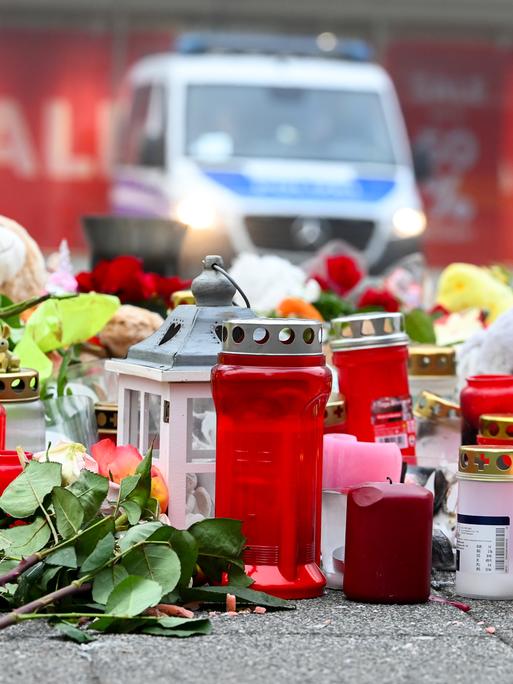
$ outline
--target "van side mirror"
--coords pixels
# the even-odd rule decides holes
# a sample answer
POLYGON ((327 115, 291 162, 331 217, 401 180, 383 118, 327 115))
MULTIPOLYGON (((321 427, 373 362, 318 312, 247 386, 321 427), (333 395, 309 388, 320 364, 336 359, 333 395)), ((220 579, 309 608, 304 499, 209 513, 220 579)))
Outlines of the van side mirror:
POLYGON ((412 148, 412 156, 414 173, 417 183, 422 183, 429 179, 433 173, 433 161, 431 153, 425 146, 416 144, 412 148))

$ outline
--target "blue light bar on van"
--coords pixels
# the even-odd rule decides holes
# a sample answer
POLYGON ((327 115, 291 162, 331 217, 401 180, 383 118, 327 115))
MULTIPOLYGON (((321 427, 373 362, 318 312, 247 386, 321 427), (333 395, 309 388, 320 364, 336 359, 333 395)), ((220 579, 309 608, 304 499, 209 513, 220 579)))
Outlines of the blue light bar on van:
POLYGON ((220 32, 196 32, 183 34, 176 39, 174 50, 181 54, 205 54, 209 53, 234 54, 261 54, 285 56, 321 56, 356 61, 369 61, 372 57, 372 51, 365 41, 357 39, 340 39, 331 34, 322 34, 316 37, 288 35, 220 32))

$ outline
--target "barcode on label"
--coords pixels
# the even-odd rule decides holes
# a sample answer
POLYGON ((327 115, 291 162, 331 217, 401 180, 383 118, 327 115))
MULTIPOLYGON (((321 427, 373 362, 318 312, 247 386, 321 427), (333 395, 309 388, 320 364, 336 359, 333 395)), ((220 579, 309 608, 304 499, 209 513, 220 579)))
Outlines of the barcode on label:
POLYGON ((407 434, 402 433, 402 434, 382 436, 377 436, 375 439, 376 442, 381 443, 395 443, 401 448, 407 448, 408 444, 407 434))
POLYGON ((505 571, 506 553, 506 532, 505 528, 496 528, 495 543, 495 572, 501 572, 505 571))

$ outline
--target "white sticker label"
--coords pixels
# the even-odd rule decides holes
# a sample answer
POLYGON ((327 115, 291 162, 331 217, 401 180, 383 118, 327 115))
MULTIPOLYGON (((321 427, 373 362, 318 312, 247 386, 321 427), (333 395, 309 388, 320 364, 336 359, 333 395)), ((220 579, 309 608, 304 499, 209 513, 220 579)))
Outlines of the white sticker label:
POLYGON ((461 572, 474 573, 508 573, 508 545, 510 518, 506 516, 472 516, 459 514, 457 529, 457 570, 461 572))

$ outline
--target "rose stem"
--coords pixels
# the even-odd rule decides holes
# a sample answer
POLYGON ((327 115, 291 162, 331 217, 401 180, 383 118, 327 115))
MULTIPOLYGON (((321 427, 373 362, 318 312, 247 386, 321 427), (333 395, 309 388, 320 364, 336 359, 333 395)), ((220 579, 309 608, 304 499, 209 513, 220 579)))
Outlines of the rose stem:
POLYGON ((91 589, 91 583, 81 583, 81 580, 77 580, 69 585, 44 596, 10 612, 6 615, 0 618, 0 630, 13 625, 18 621, 20 615, 37 612, 43 608, 62 599, 80 592, 85 592, 91 589))

